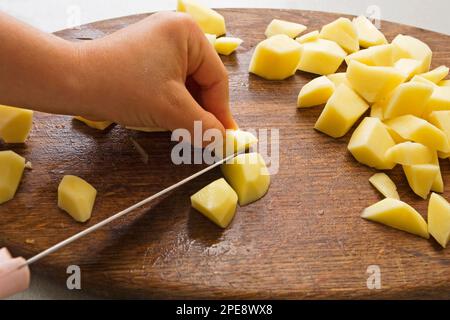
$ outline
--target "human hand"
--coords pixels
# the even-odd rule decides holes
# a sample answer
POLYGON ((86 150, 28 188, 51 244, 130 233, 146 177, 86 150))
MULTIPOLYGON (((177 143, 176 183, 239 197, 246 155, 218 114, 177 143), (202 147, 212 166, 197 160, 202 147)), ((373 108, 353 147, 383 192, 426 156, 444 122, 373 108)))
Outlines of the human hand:
POLYGON ((10 296, 23 291, 29 287, 30 279, 30 269, 26 266, 18 268, 26 262, 23 258, 13 258, 9 252, 5 247, 0 250, 0 299, 10 296))

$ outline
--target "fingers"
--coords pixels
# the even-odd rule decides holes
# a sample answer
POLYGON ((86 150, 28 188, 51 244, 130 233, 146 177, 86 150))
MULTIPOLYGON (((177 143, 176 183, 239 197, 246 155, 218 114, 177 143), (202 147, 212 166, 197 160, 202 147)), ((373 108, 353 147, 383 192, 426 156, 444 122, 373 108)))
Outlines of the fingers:
POLYGON ((227 129, 237 129, 237 125, 231 113, 229 105, 229 95, 228 74, 220 58, 199 28, 193 28, 190 37, 188 47, 189 52, 188 63, 188 74, 198 85, 200 89, 199 95, 204 109, 212 113, 223 125, 227 129))
POLYGON ((173 93, 171 96, 171 100, 168 104, 169 106, 164 121, 164 127, 172 131, 176 129, 183 128, 187 129, 190 133, 193 140, 191 143, 196 147, 205 147, 209 142, 203 142, 203 134, 206 130, 213 129, 219 130, 223 137, 225 133, 225 129, 221 122, 210 112, 202 108, 195 100, 184 85, 178 84, 176 88, 173 88, 173 93), (195 121, 200 121, 202 126, 202 137, 198 138, 199 133, 194 131, 194 125, 195 121))
POLYGON ((30 269, 26 266, 19 268, 21 266, 25 263, 25 259, 21 258, 6 258, 10 254, 2 249, 3 260, 0 260, 0 299, 5 298, 25 290, 29 287, 30 279, 30 269))

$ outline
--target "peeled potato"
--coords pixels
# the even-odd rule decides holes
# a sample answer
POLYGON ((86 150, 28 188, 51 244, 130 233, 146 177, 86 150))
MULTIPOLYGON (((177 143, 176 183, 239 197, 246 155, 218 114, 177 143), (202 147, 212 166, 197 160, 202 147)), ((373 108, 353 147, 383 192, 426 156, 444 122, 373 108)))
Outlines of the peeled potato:
POLYGON ((291 22, 277 19, 273 19, 267 27, 265 33, 266 37, 268 38, 272 36, 282 34, 286 35, 291 38, 295 38, 296 37, 307 29, 307 27, 301 24, 291 22))
POLYGON ((383 66, 388 67, 393 66, 394 62, 393 57, 393 46, 389 44, 385 44, 387 45, 382 45, 371 47, 367 49, 362 50, 349 55, 345 59, 348 66, 351 60, 355 60, 370 66, 383 66))
POLYGON ((354 18, 352 22, 356 29, 358 36, 360 46, 366 48, 380 45, 387 44, 387 41, 385 37, 373 24, 373 23, 364 16, 359 16, 356 18, 354 18))
POLYGON ((440 66, 433 70, 426 73, 419 75, 426 79, 431 81, 432 82, 437 84, 448 76, 449 72, 449 68, 445 66, 440 66))
POLYGON ((351 84, 350 83, 347 78, 347 76, 345 72, 340 72, 342 73, 336 73, 327 75, 327 78, 334 84, 335 88, 339 87, 342 83, 343 84, 347 85, 347 87, 352 88, 351 84))
POLYGON ((326 75, 335 73, 346 57, 346 52, 338 45, 335 42, 323 39, 317 39, 319 40, 307 42, 301 45, 301 57, 298 66, 298 70, 321 75, 326 75))
POLYGON ((443 80, 439 82, 438 85, 442 87, 450 87, 450 80, 443 80))
POLYGON ((324 133, 332 137, 337 138, 344 136, 369 107, 369 105, 351 89, 344 84, 343 84, 338 87, 330 98, 314 126, 315 129, 324 133))
POLYGON ((333 41, 340 45, 341 47, 349 53, 355 52, 359 50, 359 42, 357 30, 350 20, 346 18, 338 18, 338 19, 322 27, 320 34, 321 38, 333 41))
POLYGON ((446 110, 450 110, 450 87, 448 86, 441 87, 439 86, 435 86, 434 89, 433 93, 429 99, 427 108, 424 114, 427 115, 432 112, 435 111, 446 110))
POLYGON ((100 130, 104 130, 114 123, 113 122, 107 121, 92 121, 84 118, 80 116, 76 116, 73 118, 84 123, 88 126, 95 129, 100 130))
POLYGON ((191 197, 191 206, 217 225, 223 228, 226 228, 232 220, 235 214, 238 198, 237 194, 225 180, 222 178, 211 183, 193 195, 191 197))
POLYGON ((226 133, 224 147, 224 155, 228 156, 234 153, 245 151, 258 142, 258 139, 251 133, 246 131, 240 130, 227 130, 226 133))
POLYGON ((450 205, 442 196, 432 193, 429 201, 428 210, 428 230, 432 237, 445 249, 450 239, 450 205))
POLYGON ((204 33, 213 34, 217 36, 220 36, 226 33, 225 21, 223 16, 217 12, 209 8, 202 5, 194 0, 178 0, 178 5, 177 10, 181 12, 185 12, 189 14, 197 23, 204 33))
POLYGON ((229 55, 235 51, 243 42, 241 39, 233 37, 219 37, 221 38, 217 38, 214 45, 217 52, 218 53, 224 55, 229 55))
POLYGON ((16 192, 22 177, 25 166, 25 159, 12 151, 0 151, 0 205, 14 198, 16 192))
POLYGON ((373 176, 369 178, 369 182, 383 195, 387 198, 400 199, 395 183, 384 173, 377 173, 373 175, 373 176))
POLYGON ((432 188, 432 186, 436 178, 439 173, 439 166, 432 164, 419 164, 421 165, 403 166, 404 172, 408 181, 408 183, 413 191, 422 198, 426 199, 432 188))
POLYGON ((28 137, 32 127, 33 111, 24 109, 0 105, 0 139, 7 143, 24 143, 28 137))
POLYGON ((303 44, 307 42, 310 42, 315 41, 319 39, 319 31, 315 30, 315 31, 310 32, 303 35, 295 39, 295 40, 301 44, 303 44))
POLYGON ((395 62, 394 67, 402 73, 406 79, 407 80, 409 80, 421 72, 422 66, 422 62, 418 60, 412 59, 406 59, 402 58, 395 62))
POLYGON ((429 148, 422 144, 408 141, 396 145, 387 150, 385 156, 387 160, 403 165, 407 165, 428 164, 432 162, 435 151, 429 148))
POLYGON ((275 35, 259 43, 256 47, 251 60, 249 68, 249 72, 250 72, 269 80, 282 80, 295 74, 298 65, 299 65, 301 53, 301 46, 299 43, 285 35, 275 35))
POLYGON ((422 237, 428 239, 429 237, 427 224, 421 215, 413 208, 407 204, 399 200, 390 198, 386 198, 365 209, 362 214, 362 218, 390 226, 396 229, 408 232, 422 237))
POLYGON ((312 80, 304 86, 302 88, 298 96, 297 106, 300 108, 310 107, 318 105, 325 104, 329 99, 333 93, 335 89, 334 85, 326 76, 322 76, 312 80))
POLYGON ((421 61, 421 66, 420 71, 421 73, 429 71, 431 63, 432 57, 432 52, 428 45, 416 38, 410 36, 400 35, 396 36, 392 42, 394 46, 394 56, 396 60, 403 58, 413 59, 421 61))

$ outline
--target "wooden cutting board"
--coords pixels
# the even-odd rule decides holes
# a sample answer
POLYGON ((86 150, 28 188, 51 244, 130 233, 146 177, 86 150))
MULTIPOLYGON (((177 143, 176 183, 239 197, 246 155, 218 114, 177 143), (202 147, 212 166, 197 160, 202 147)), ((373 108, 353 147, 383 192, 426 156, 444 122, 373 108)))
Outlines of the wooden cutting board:
MULTIPOLYGON (((226 19, 229 33, 246 41, 236 54, 222 58, 229 72, 232 110, 242 128, 280 128, 280 166, 278 174, 274 175, 269 193, 260 201, 237 210, 236 217, 228 229, 222 231, 190 207, 189 196, 221 175, 219 170, 207 174, 145 208, 131 214, 33 265, 31 271, 52 276, 61 286, 65 286, 67 265, 77 264, 82 268, 82 290, 106 297, 139 298, 442 298, 450 298, 450 250, 442 250, 434 240, 427 240, 360 219, 361 210, 382 198, 369 184, 368 179, 375 171, 357 163, 345 149, 350 135, 336 140, 314 131, 312 127, 321 111, 320 107, 300 111, 296 109, 296 97, 301 87, 314 76, 300 73, 284 81, 267 81, 246 72, 255 45, 264 38, 265 26, 274 18, 296 21, 308 26, 311 32, 341 15, 307 11, 255 9, 220 9, 226 19), (369 265, 379 265, 381 273, 382 290, 369 290, 366 284, 369 265)), ((117 126, 105 132, 99 132, 63 116, 37 114, 29 141, 24 145, 0 145, 0 149, 12 149, 33 162, 33 170, 26 172, 15 199, 0 207, 0 246, 8 246, 15 255, 29 257, 199 170, 201 166, 174 166, 170 160, 171 143, 169 133, 150 134, 130 132, 117 126), (99 193, 92 219, 86 224, 78 224, 57 208, 57 185, 65 173, 79 175, 94 185, 99 193), (150 154, 148 165, 143 163, 130 141, 131 136, 150 154)), ((434 52, 433 66, 450 65, 450 36, 398 24, 382 22, 382 30, 390 40, 399 33, 415 36, 426 41, 434 52)), ((102 37, 147 16, 137 15, 85 25, 80 30, 67 30, 56 33, 61 37, 74 41, 102 37)), ((416 197, 409 188, 400 168, 389 173, 397 184, 401 198, 426 216, 427 202, 416 197)), ((450 187, 450 162, 441 161, 445 184, 450 187)), ((443 194, 450 200, 450 188, 443 194)))

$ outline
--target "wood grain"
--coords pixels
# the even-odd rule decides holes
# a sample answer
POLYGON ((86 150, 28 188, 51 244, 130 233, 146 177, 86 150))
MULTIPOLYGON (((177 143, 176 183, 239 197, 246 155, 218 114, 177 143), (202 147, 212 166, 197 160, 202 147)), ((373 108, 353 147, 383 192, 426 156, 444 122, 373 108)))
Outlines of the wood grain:
MULTIPOLYGON (((248 73, 247 68, 255 45, 263 39, 265 26, 275 17, 304 23, 312 31, 337 18, 337 14, 294 10, 242 9, 219 10, 225 16, 230 34, 241 37, 245 42, 235 55, 222 58, 230 74, 231 107, 242 128, 280 128, 280 170, 272 179, 272 185, 266 197, 251 205, 239 209, 229 229, 221 230, 190 208, 189 196, 221 174, 218 170, 205 175, 146 208, 133 213, 32 266, 33 272, 49 275, 64 287, 67 266, 73 264, 81 265, 83 290, 106 297, 139 298, 318 298, 450 298, 450 250, 441 250, 437 243, 362 220, 359 216, 363 208, 381 199, 367 181, 375 171, 358 164, 345 149, 350 136, 335 140, 313 130, 313 124, 321 111, 321 107, 300 111, 296 109, 296 97, 301 87, 314 76, 300 73, 284 81, 269 82, 248 73), (382 290, 368 290, 366 284, 368 265, 379 265, 382 273, 382 290)), ((24 145, 0 145, 0 149, 12 149, 32 161, 34 170, 26 172, 15 199, 0 207, 0 246, 8 246, 14 254, 28 257, 199 170, 201 166, 175 166, 170 161, 171 142, 169 133, 131 133, 117 126, 105 132, 98 132, 72 120, 68 117, 38 114, 28 143, 24 145), (78 224, 56 207, 57 185, 64 174, 79 175, 92 183, 100 191, 93 217, 86 225, 78 224), (143 165, 129 138, 135 138, 150 154, 148 165, 143 165)), ((415 36, 426 41, 434 52, 433 66, 450 65, 450 36, 383 21, 382 29, 390 41, 398 32, 415 36)), ((56 34, 72 41, 101 37, 137 21, 147 15, 138 15, 89 24, 79 29, 61 31, 56 34)), ((420 199, 409 189, 400 168, 396 168, 390 175, 399 187, 400 196, 426 217, 427 202, 420 199)), ((441 161, 445 184, 450 186, 449 161, 441 161)), ((449 188, 444 195, 450 199, 449 188)))

